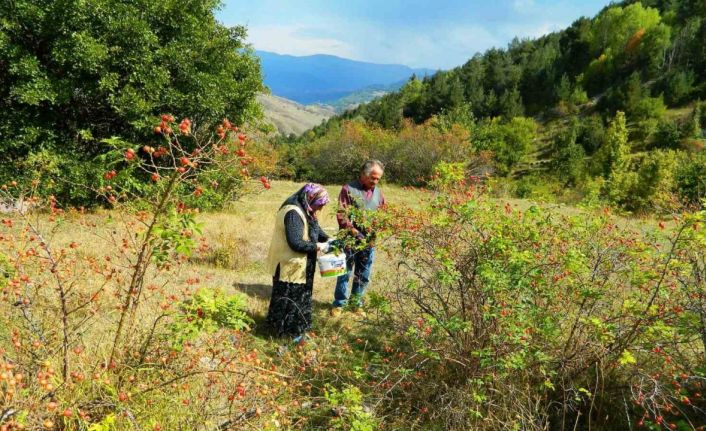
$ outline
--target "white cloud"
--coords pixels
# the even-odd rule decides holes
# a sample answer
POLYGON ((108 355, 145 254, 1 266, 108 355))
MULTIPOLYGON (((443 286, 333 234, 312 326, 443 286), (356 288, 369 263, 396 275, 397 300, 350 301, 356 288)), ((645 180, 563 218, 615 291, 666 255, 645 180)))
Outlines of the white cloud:
POLYGON ((513 10, 519 13, 524 13, 529 11, 533 9, 535 5, 535 4, 534 0, 513 0, 512 2, 512 6, 513 10))
POLYGON ((329 36, 316 36, 316 34, 327 34, 326 28, 319 30, 299 25, 273 25, 269 26, 248 26, 248 40, 256 49, 278 53, 299 56, 317 54, 329 54, 349 58, 353 58, 355 51, 351 45, 345 41, 329 36))
POLYGON ((487 28, 477 25, 453 28, 452 28, 447 31, 445 36, 452 44, 472 51, 471 55, 479 51, 483 51, 491 47, 502 44, 502 40, 492 33, 487 28))
POLYGON ((492 47, 504 48, 514 37, 535 38, 565 27, 581 15, 593 15, 607 0, 498 0, 488 3, 465 0, 443 0, 436 2, 421 0, 401 0, 378 2, 371 0, 304 0, 297 2, 285 2, 281 0, 259 0, 250 4, 233 0, 225 0, 227 8, 220 15, 224 22, 245 24, 249 29, 249 42, 257 49, 292 55, 330 54, 348 58, 379 63, 398 63, 415 67, 448 68, 462 64, 478 52, 483 52, 492 47))
POLYGON ((317 54, 329 54, 352 59, 371 62, 404 64, 413 67, 423 67, 447 69, 463 64, 477 53, 481 53, 492 47, 504 47, 512 37, 538 37, 559 28, 558 24, 544 23, 540 25, 522 24, 507 24, 493 28, 477 24, 440 27, 429 27, 419 31, 401 26, 391 26, 383 27, 360 21, 329 21, 324 25, 308 25, 304 24, 286 25, 250 26, 248 32, 248 40, 256 49, 297 56, 317 54))
POLYGON ((438 27, 430 27, 420 31, 413 30, 407 27, 375 27, 359 22, 351 33, 351 44, 355 43, 355 57, 378 63, 394 63, 403 64, 413 67, 422 67, 447 69, 462 64, 478 52, 482 52, 491 47, 503 45, 502 40, 498 38, 485 27, 478 25, 438 27))
POLYGON ((504 38, 509 39, 516 37, 521 38, 537 38, 561 29, 566 25, 550 22, 544 22, 539 24, 524 24, 514 23, 501 26, 501 30, 504 38))
POLYGON ((467 26, 454 26, 434 29, 427 34, 409 34, 407 41, 399 44, 393 50, 403 64, 408 64, 414 66, 448 69, 463 64, 477 53, 481 53, 492 47, 504 46, 504 42, 485 27, 478 25, 471 25, 467 26))

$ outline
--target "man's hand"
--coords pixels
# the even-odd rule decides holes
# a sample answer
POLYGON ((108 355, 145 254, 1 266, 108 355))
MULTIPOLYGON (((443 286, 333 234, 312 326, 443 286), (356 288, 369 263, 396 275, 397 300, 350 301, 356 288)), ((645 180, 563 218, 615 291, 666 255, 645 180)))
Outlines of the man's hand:
POLYGON ((350 231, 354 238, 359 239, 364 239, 365 236, 359 230, 354 227, 352 227, 351 226, 350 231))

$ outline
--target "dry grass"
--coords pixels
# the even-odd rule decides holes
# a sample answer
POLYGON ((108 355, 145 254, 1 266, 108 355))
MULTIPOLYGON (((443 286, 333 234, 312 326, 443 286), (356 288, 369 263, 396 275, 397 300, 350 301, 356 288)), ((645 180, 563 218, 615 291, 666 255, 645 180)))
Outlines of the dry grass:
MULTIPOLYGON (((209 246, 209 251, 195 257, 179 271, 177 280, 169 280, 176 286, 185 286, 184 280, 198 278, 201 286, 244 292, 249 296, 250 313, 262 317, 266 313, 271 289, 272 279, 264 265, 271 238, 275 215, 282 202, 304 184, 287 181, 272 181, 270 190, 248 195, 225 211, 202 214, 199 219, 203 226, 203 234, 209 246)), ((110 216, 120 217, 105 211, 100 211, 94 214, 67 216, 66 221, 54 235, 52 243, 65 246, 72 242, 93 247, 80 247, 88 255, 99 256, 104 247, 112 247, 110 236, 112 229, 119 229, 122 223, 110 223, 110 216)), ((387 201, 393 205, 419 207, 426 193, 391 185, 383 185, 387 201)), ((383 253, 377 253, 371 289, 382 289, 388 280, 396 278, 396 270, 389 265, 390 259, 383 253)), ((332 301, 335 279, 324 279, 316 277, 314 287, 314 298, 318 312, 328 311, 328 304, 332 301)), ((337 227, 335 216, 337 196, 340 190, 340 185, 327 185, 326 189, 333 200, 324 210, 321 219, 321 225, 330 234, 335 234, 337 227)), ((499 208, 507 203, 524 211, 537 203, 520 199, 497 199, 499 208)), ((638 229, 653 228, 656 223, 653 219, 626 219, 624 223, 638 229)), ((563 205, 549 205, 556 213, 576 215, 581 212, 576 208, 563 205)), ((159 275, 153 282, 159 284, 168 281, 159 279, 159 275)), ((115 238, 122 237, 118 231, 115 238)))
POLYGON ((693 111, 694 107, 694 103, 690 103, 686 105, 676 108, 668 109, 665 114, 665 118, 669 120, 676 121, 682 121, 688 119, 691 115, 693 111))
MULTIPOLYGON (((179 270, 177 279, 163 280, 158 273, 152 282, 160 285, 168 281, 175 286, 186 286, 186 279, 198 278, 201 282, 194 287, 202 286, 243 292, 249 296, 250 312, 257 316, 263 316, 266 312, 270 294, 272 279, 264 265, 271 238, 275 215, 282 202, 304 184, 288 181, 272 181, 271 189, 246 196, 226 210, 202 214, 198 219, 203 225, 203 235, 209 246, 209 250, 193 258, 179 270)), ((81 252, 87 256, 101 257, 106 247, 115 247, 112 237, 118 242, 122 235, 123 222, 110 219, 122 217, 114 212, 99 211, 87 215, 67 214, 65 220, 53 234, 50 242, 56 247, 65 247, 72 242, 79 243, 81 252)), ((383 188, 388 204, 418 208, 426 193, 385 184, 383 188)), ((390 259, 383 253, 377 253, 371 289, 383 288, 387 280, 396 278, 396 270, 389 265, 390 259)), ((327 305, 332 301, 335 279, 324 279, 316 277, 314 287, 314 299, 319 310, 327 311, 327 305)), ((327 190, 333 201, 325 207, 321 219, 321 225, 330 234, 335 234, 337 227, 335 216, 337 196, 340 190, 340 185, 326 185, 327 190)), ((536 203, 520 199, 497 199, 499 207, 509 204, 524 211, 536 203)), ((624 223, 638 229, 654 228, 656 223, 653 219, 626 219, 624 223)), ((556 213, 577 215, 581 212, 576 208, 563 205, 549 205, 556 213)), ((42 225, 43 215, 36 219, 42 225)))
MULTIPOLYGON (((193 289, 200 287, 220 288, 230 292, 239 291, 248 295, 250 312, 257 318, 265 315, 269 301, 272 279, 264 264, 271 239, 275 216, 282 202, 304 184, 287 181, 274 181, 270 190, 247 195, 227 210, 202 214, 197 218, 203 225, 203 236, 209 246, 208 250, 193 257, 184 265, 177 265, 177 271, 164 273, 157 271, 147 284, 168 285, 174 290, 193 289), (190 279, 199 279, 199 284, 186 283, 190 279)), ((45 213, 31 217, 41 231, 47 232, 47 239, 54 249, 66 248, 72 243, 77 243, 78 257, 102 259, 108 250, 119 250, 128 216, 116 211, 99 210, 93 213, 83 214, 68 211, 58 224, 48 221, 45 213)), ((315 312, 325 316, 328 311, 328 304, 332 301, 335 279, 324 279, 316 277, 314 288, 315 312)), ((421 193, 386 184, 384 188, 388 202, 400 205, 419 206, 421 193)), ((337 196, 341 185, 328 185, 327 189, 332 199, 331 203, 325 208, 321 217, 321 225, 330 234, 335 234, 338 228, 335 216, 337 196)), ((384 253, 378 253, 371 288, 382 285, 387 277, 394 277, 394 270, 389 270, 384 253)), ((127 267, 118 277, 127 277, 129 272, 127 267)))

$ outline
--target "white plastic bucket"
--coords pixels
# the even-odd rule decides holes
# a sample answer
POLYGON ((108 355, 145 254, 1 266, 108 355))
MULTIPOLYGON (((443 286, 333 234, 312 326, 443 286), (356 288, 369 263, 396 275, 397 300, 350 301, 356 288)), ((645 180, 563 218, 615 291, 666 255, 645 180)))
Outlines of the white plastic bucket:
POLYGON ((337 277, 347 273, 346 262, 346 253, 340 253, 337 255, 333 253, 329 253, 320 256, 318 259, 319 268, 321 277, 325 278, 332 277, 337 277))

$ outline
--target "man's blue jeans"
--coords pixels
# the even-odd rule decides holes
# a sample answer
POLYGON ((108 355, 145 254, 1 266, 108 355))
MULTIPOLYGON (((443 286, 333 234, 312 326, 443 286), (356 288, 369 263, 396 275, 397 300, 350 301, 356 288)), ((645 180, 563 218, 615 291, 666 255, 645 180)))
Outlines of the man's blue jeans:
MULTIPOLYGON (((374 248, 370 247, 351 254, 347 253, 347 265, 348 273, 337 278, 333 304, 334 307, 341 307, 345 306, 351 296, 357 301, 360 301, 369 283, 374 259, 374 248), (348 286, 351 272, 353 272, 353 279, 351 295, 349 298, 348 286)), ((355 305, 361 305, 360 303, 355 305)))

